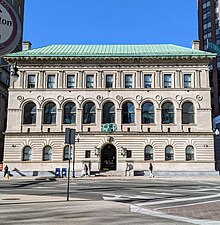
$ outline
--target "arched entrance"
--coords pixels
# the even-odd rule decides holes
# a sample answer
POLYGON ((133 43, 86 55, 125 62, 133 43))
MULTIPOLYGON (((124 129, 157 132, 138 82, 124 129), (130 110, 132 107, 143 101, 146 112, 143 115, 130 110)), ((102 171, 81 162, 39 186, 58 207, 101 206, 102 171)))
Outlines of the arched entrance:
POLYGON ((115 146, 114 146, 111 144, 107 144, 106 147, 105 145, 101 151, 101 170, 103 171, 116 170, 116 150, 115 146))

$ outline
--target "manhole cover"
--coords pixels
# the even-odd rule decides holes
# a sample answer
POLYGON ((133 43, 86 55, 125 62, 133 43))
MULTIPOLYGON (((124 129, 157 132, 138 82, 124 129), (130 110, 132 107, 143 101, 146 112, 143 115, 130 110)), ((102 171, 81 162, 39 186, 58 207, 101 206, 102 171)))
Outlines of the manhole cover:
POLYGON ((20 198, 4 198, 6 199, 1 199, 4 200, 20 200, 20 198))

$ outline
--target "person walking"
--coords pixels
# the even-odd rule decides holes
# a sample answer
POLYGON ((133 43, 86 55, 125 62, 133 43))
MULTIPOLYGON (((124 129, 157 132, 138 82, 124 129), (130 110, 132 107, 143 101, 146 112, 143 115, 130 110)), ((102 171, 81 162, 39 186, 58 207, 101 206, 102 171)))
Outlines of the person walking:
POLYGON ((153 172, 153 167, 152 163, 150 163, 149 170, 150 174, 150 178, 154 177, 153 172))
POLYGON ((4 167, 4 176, 5 178, 7 174, 8 176, 9 169, 7 165, 4 167))
POLYGON ((86 163, 84 167, 85 172, 85 176, 89 176, 88 171, 88 167, 86 163))
POLYGON ((86 172, 85 171, 85 165, 83 164, 82 168, 82 172, 81 177, 84 177, 86 172))

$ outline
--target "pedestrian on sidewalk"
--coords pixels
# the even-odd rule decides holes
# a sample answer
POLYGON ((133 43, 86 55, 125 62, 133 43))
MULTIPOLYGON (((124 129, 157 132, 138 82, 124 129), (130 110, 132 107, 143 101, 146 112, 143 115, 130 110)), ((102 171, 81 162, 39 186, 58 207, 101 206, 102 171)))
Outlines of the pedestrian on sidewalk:
POLYGON ((153 172, 153 167, 152 163, 150 163, 149 170, 150 174, 150 178, 154 177, 153 172))
POLYGON ((7 173, 8 175, 9 169, 7 165, 6 165, 4 168, 4 177, 6 177, 7 173))
POLYGON ((85 165, 83 163, 82 168, 82 172, 81 177, 84 177, 86 173, 85 169, 85 165))
POLYGON ((85 176, 89 176, 88 169, 88 167, 86 163, 84 167, 85 172, 85 176))

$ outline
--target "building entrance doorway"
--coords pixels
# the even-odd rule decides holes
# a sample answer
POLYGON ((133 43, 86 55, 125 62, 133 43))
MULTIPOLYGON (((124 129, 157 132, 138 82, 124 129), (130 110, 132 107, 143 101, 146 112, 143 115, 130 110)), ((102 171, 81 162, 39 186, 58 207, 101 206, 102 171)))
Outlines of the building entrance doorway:
POLYGON ((101 154, 101 170, 103 171, 116 170, 116 150, 115 146, 114 146, 110 144, 107 145, 102 149, 101 154))

